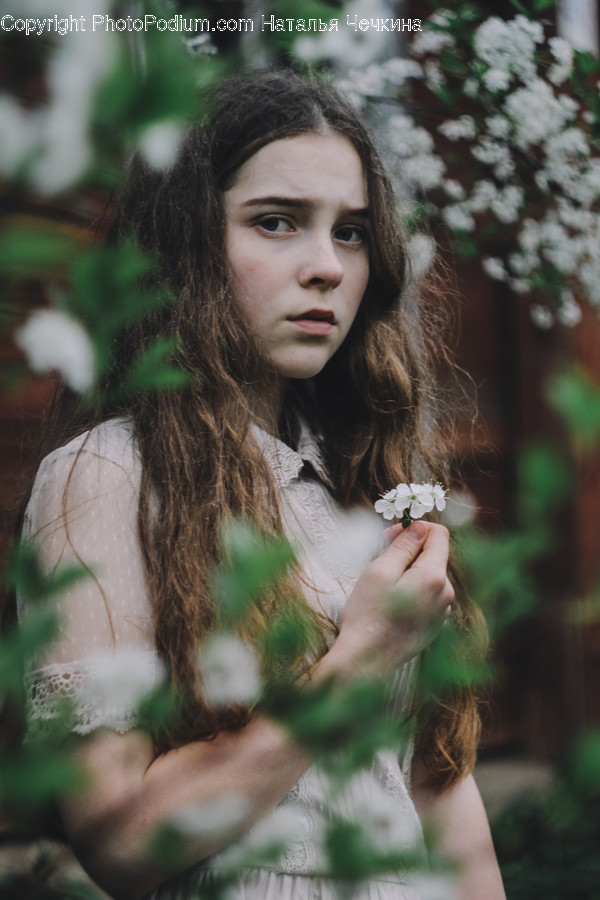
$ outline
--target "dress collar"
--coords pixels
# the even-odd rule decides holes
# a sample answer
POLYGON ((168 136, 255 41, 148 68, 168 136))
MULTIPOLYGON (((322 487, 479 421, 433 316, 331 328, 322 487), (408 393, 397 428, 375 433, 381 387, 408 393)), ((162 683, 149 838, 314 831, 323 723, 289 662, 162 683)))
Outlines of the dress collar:
POLYGON ((328 487, 333 488, 331 480, 327 472, 319 445, 316 437, 304 419, 299 416, 300 433, 296 450, 255 424, 251 426, 253 435, 265 457, 273 473, 277 486, 284 489, 293 481, 298 479, 306 463, 310 464, 318 476, 328 487))

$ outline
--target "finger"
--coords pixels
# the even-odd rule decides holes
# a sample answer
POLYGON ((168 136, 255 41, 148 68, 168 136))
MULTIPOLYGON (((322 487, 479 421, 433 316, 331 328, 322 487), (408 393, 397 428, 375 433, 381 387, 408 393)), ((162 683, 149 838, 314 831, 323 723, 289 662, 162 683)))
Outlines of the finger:
POLYGON ((437 569, 443 568, 445 574, 448 563, 449 553, 449 531, 442 525, 429 523, 425 541, 420 555, 414 564, 414 568, 426 568, 433 567, 437 569))
POLYGON ((391 543, 371 565, 376 568, 378 575, 384 580, 389 580, 390 584, 394 584, 414 561, 422 550, 426 540, 430 526, 422 522, 415 522, 409 528, 405 529, 400 525, 388 530, 392 532, 399 530, 391 543))
POLYGON ((399 522, 391 526, 390 526, 384 530, 384 536, 389 546, 392 542, 396 539, 395 538, 404 533, 405 529, 403 525, 399 522))

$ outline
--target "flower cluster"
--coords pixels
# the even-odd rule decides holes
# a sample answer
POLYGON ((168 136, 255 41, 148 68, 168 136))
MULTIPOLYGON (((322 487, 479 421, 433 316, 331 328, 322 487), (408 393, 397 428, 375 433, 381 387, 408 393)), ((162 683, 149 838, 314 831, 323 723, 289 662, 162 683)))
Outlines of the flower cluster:
POLYGON ((548 305, 532 305, 532 319, 545 328, 557 322, 574 326, 582 314, 574 297, 586 299, 600 309, 600 104, 598 95, 600 64, 588 54, 574 52, 568 41, 556 36, 547 40, 542 24, 519 15, 508 21, 465 5, 464 11, 440 10, 430 17, 409 48, 410 58, 368 66, 368 91, 352 71, 345 79, 365 108, 377 94, 377 100, 402 105, 384 118, 385 139, 412 212, 443 220, 454 237, 458 251, 470 255, 480 250, 485 273, 523 294, 542 289, 548 305), (433 102, 411 109, 410 87, 420 81, 431 93, 433 102), (433 119, 433 110, 441 109, 443 120, 433 119), (484 241, 493 242, 490 254, 484 241))
POLYGON ((440 511, 444 510, 446 505, 446 490, 439 484, 428 483, 420 484, 413 483, 407 484, 402 483, 384 494, 375 504, 375 510, 388 520, 400 518, 404 527, 408 527, 413 520, 421 517, 436 508, 440 511))

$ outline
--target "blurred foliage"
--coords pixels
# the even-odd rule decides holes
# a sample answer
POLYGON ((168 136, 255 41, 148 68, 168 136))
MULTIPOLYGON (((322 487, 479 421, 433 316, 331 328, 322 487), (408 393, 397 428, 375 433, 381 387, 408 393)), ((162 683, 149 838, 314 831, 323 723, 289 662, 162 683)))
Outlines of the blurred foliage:
POLYGON ((65 876, 61 869, 61 862, 59 857, 49 849, 43 849, 37 854, 26 873, 0 875, 0 890, 3 900, 98 900, 99 895, 92 887, 85 883, 65 876))
MULTIPOLYGON (((85 322, 94 343, 99 380, 108 369, 115 335, 140 315, 174 300, 164 290, 148 287, 154 262, 128 242, 111 248, 75 241, 54 223, 39 225, 13 224, 0 234, 0 287, 6 328, 13 328, 20 315, 10 299, 19 284, 36 278, 56 305, 85 322)), ((126 159, 153 125, 184 124, 201 113, 197 89, 240 65, 241 51, 191 55, 179 37, 168 33, 146 32, 133 66, 125 42, 117 42, 115 58, 91 97, 90 130, 94 149, 87 168, 70 189, 117 188, 122 184, 126 159)), ((534 798, 505 813, 494 831, 510 898, 590 898, 600 880, 597 857, 600 781, 600 735, 590 735, 572 754, 558 785, 548 797, 534 798)), ((534 565, 553 545, 561 507, 572 485, 569 469, 562 457, 547 447, 533 447, 524 454, 521 464, 517 531, 490 537, 467 529, 459 540, 472 591, 487 611, 494 636, 531 612, 538 601, 534 565)), ((301 685, 282 677, 265 686, 259 707, 278 721, 321 762, 336 792, 382 748, 402 748, 411 736, 406 724, 389 714, 389 697, 381 682, 369 678, 350 684, 301 685)), ((0 802, 22 825, 33 826, 47 815, 49 804, 57 795, 81 786, 81 773, 72 761, 72 708, 65 702, 48 728, 32 733, 22 748, 0 743, 0 802)), ((21 542, 12 553, 5 574, 6 585, 34 604, 36 613, 24 618, 18 631, 5 632, 0 641, 0 701, 15 706, 23 719, 23 674, 59 626, 48 601, 90 572, 85 566, 66 568, 45 576, 32 544, 21 542)), ((225 563, 212 574, 225 628, 233 627, 295 561, 288 542, 266 540, 241 523, 233 523, 225 536, 225 563)), ((334 875, 352 881, 382 871, 423 864, 419 857, 386 853, 372 843, 361 824, 334 819, 326 831, 325 849, 334 875)), ((455 684, 487 684, 492 676, 451 622, 441 630, 421 666, 420 691, 442 695, 455 684)), ((583 446, 592 447, 600 434, 600 403, 596 386, 579 373, 567 373, 552 383, 551 398, 583 446)), ((25 875, 0 875, 1 897, 66 900, 96 896, 94 890, 61 878, 47 853, 41 853, 25 875)), ((186 375, 175 366, 176 344, 163 339, 150 346, 125 377, 123 390, 174 390, 186 384, 186 375)), ((283 612, 272 618, 260 652, 282 661, 281 672, 314 642, 309 625, 283 612)), ((160 687, 142 700, 139 712, 142 726, 154 732, 177 714, 177 697, 160 687)), ((339 4, 284 0, 271 6, 275 16, 328 19, 341 13, 339 4)), ((182 853, 183 833, 167 823, 149 850, 155 859, 171 859, 182 853)), ((274 835, 260 847, 248 850, 246 865, 273 861, 285 844, 282 836, 274 835)), ((450 0, 443 6, 457 11, 456 33, 480 20, 482 13, 477 5, 450 0)), ((294 34, 268 31, 259 38, 268 52, 290 54, 294 34)), ((536 19, 551 12, 552 0, 512 0, 514 8, 536 19)), ((575 78, 581 95, 596 64, 586 54, 577 54, 575 78)), ((225 872, 202 892, 205 898, 223 896, 231 878, 225 872)), ((25 195, 31 157, 17 170, 11 190, 25 195)), ((600 121, 600 99, 591 92, 589 102, 600 121)), ((476 245, 464 236, 463 253, 476 253, 476 245)), ((167 8, 144 2, 140 8, 159 13, 167 8)), ((446 60, 460 79, 460 60, 446 60)))
POLYGON ((551 404, 563 418, 576 445, 589 454, 594 451, 600 438, 600 386, 592 380, 588 372, 581 369, 571 369, 555 376, 548 385, 548 397, 551 404))
POLYGON ((510 0, 511 5, 519 12, 532 20, 539 20, 540 16, 553 10, 556 6, 556 0, 510 0))
POLYGON ((552 785, 546 792, 526 794, 508 808, 494 823, 494 839, 509 900, 591 900, 596 897, 600 880, 600 856, 597 849, 600 844, 600 733, 594 731, 582 739, 570 755, 552 785))
POLYGON ((213 573, 213 582, 215 594, 219 599, 219 607, 222 623, 226 627, 234 626, 248 611, 249 604, 254 600, 262 598, 264 590, 284 573, 294 560, 293 550, 287 541, 263 537, 247 524, 239 521, 232 521, 223 535, 223 542, 226 562, 213 573))
POLYGON ((492 636, 497 637, 512 625, 533 613, 539 601, 535 563, 551 551, 560 534, 560 512, 573 483, 573 474, 566 456, 551 446, 542 444, 530 447, 522 453, 518 472, 516 521, 513 527, 492 535, 468 528, 459 536, 459 548, 466 570, 470 591, 484 609, 492 636))

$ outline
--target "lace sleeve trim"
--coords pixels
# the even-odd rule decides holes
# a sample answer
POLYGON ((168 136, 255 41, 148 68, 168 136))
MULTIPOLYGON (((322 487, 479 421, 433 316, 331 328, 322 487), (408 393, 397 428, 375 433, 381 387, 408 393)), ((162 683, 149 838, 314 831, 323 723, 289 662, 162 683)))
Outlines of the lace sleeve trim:
POLYGON ((139 725, 137 709, 141 700, 162 681, 164 669, 155 652, 139 648, 123 649, 115 653, 99 656, 87 661, 78 660, 65 664, 52 663, 32 671, 26 676, 27 718, 29 733, 48 727, 57 716, 62 703, 66 700, 70 702, 73 716, 72 731, 81 734, 88 734, 99 728, 106 728, 123 734, 139 725))

